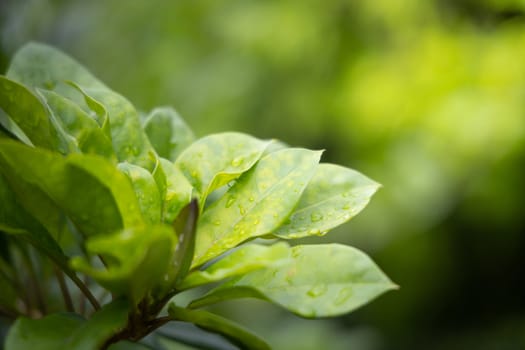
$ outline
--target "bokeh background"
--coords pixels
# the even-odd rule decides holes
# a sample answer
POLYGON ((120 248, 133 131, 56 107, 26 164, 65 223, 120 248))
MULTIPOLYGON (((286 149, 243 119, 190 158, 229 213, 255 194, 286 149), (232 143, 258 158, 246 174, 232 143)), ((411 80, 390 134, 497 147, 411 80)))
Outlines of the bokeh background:
POLYGON ((112 88, 126 96, 144 112, 158 105, 173 105, 199 135, 228 130, 247 132, 262 138, 278 138, 292 145, 325 150, 324 159, 360 170, 384 185, 360 216, 322 239, 355 245, 369 254, 402 289, 385 295, 355 313, 334 319, 306 321, 257 301, 228 302, 220 310, 265 336, 276 349, 350 349, 361 350, 428 349, 525 349, 525 0, 268 0, 88 1, 0 0, 0 69, 3 73, 16 49, 31 39, 51 44, 77 58, 112 88))

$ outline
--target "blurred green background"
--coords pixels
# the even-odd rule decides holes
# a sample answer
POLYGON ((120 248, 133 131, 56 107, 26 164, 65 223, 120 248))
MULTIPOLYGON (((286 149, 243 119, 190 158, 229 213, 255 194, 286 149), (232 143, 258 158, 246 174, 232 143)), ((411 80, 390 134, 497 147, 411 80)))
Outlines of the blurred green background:
POLYGON ((3 72, 16 48, 32 39, 59 47, 78 59, 111 87, 128 98, 144 112, 158 105, 173 105, 199 135, 228 130, 248 132, 262 138, 278 138, 292 145, 325 150, 324 160, 356 168, 384 185, 366 210, 352 222, 322 238, 354 245, 370 254, 401 289, 384 296, 351 315, 329 320, 306 321, 254 300, 225 304, 222 311, 265 336, 276 349, 345 349, 368 350, 413 349, 525 349, 525 175, 525 0, 338 0, 222 1, 218 0, 140 1, 84 1, 0 0, 0 67, 3 72))

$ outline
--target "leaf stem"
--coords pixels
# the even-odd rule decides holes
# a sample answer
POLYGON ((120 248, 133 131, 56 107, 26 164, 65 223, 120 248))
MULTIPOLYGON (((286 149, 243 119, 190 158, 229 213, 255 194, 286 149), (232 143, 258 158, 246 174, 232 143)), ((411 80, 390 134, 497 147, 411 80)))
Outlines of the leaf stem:
POLYGON ((68 289, 64 276, 64 274, 55 264, 54 267, 54 271, 58 281, 59 285, 64 301, 64 303, 68 312, 74 312, 74 308, 71 296, 68 289))

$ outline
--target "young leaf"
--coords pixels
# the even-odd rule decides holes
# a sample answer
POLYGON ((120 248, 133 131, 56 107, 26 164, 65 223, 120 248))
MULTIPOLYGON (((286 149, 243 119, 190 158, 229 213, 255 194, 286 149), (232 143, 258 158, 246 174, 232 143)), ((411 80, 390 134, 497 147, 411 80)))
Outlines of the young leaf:
POLYGON ((58 154, 29 147, 20 143, 7 140, 0 140, 0 161, 2 165, 10 168, 21 178, 32 185, 36 186, 49 196, 71 219, 85 235, 92 235, 110 232, 126 227, 130 227, 142 224, 143 220, 132 186, 125 176, 120 172, 108 161, 102 158, 91 155, 72 154, 65 158, 58 154), (87 207, 86 203, 97 203, 87 207))
POLYGON ((239 133, 230 132, 225 133, 210 135, 200 139, 192 144, 182 152, 175 163, 196 190, 199 195, 199 201, 202 208, 209 193, 235 179, 248 170, 257 162, 268 145, 270 141, 262 141, 247 135, 239 133))
POLYGON ((190 322, 201 328, 220 334, 228 338, 229 340, 238 345, 243 349, 262 350, 270 350, 269 345, 261 339, 239 325, 229 320, 209 312, 201 310, 190 310, 178 307, 171 303, 168 310, 169 315, 175 320, 190 322))
POLYGON ((194 271, 187 276, 177 288, 181 290, 187 289, 237 276, 245 274, 252 271, 281 263, 288 258, 290 253, 288 244, 281 242, 270 246, 255 244, 248 244, 243 246, 222 258, 205 269, 194 271))
POLYGON ((56 130, 49 118, 45 108, 37 97, 24 86, 3 76, 0 76, 0 108, 4 110, 19 127, 35 146, 56 150, 60 149, 62 153, 66 152, 65 140, 60 140, 56 130))
POLYGON ((175 110, 169 107, 160 107, 153 110, 148 116, 143 126, 146 133, 151 143, 159 155, 172 161, 175 161, 179 154, 189 145, 193 142, 194 138, 193 132, 175 110))
POLYGON ((164 222, 171 225, 183 207, 190 203, 193 192, 193 188, 181 171, 172 163, 164 158, 160 158, 160 163, 165 174, 166 190, 164 199, 162 217, 164 222))
POLYGON ((113 147, 111 141, 103 131, 97 122, 76 104, 72 101, 52 91, 38 89, 38 92, 44 99, 48 107, 66 132, 74 138, 77 146, 84 153, 90 153, 97 154, 116 162, 116 157, 113 151, 113 147))
POLYGON ((376 192, 380 185, 354 170, 331 164, 320 164, 314 176, 303 193, 295 210, 285 224, 277 229, 273 234, 284 239, 300 238, 311 235, 321 235, 349 220, 360 212, 368 203, 372 195, 376 192))
POLYGON ((301 316, 309 318, 335 316, 349 312, 363 305, 383 293, 396 287, 372 261, 367 255, 352 247, 336 244, 314 245, 296 246, 291 249, 292 260, 283 265, 256 270, 226 283, 213 290, 202 298, 194 301, 189 307, 199 307, 226 299, 245 297, 255 297, 269 300, 301 316))
POLYGON ((18 318, 9 331, 6 339, 5 350, 24 350, 28 349, 51 350, 62 349, 71 335, 84 321, 82 318, 74 314, 52 314, 41 319, 31 319, 24 317, 18 318))
POLYGON ((71 259, 70 264, 76 270, 88 274, 103 286, 117 295, 125 295, 130 297, 132 301, 136 303, 150 291, 156 288, 167 289, 166 285, 175 280, 172 263, 177 243, 177 237, 169 226, 159 225, 157 226, 146 226, 128 229, 111 234, 92 237, 86 243, 86 248, 89 254, 102 256, 108 266, 104 269, 99 269, 91 265, 89 261, 82 257, 75 257, 71 259))
POLYGON ((161 215, 161 200, 157 184, 152 174, 151 174, 145 169, 139 166, 128 163, 118 163, 118 169, 124 173, 130 180, 134 190, 142 213, 147 224, 155 224, 160 223, 161 215))
POLYGON ((259 161, 252 169, 241 176, 225 195, 211 205, 204 212, 199 223, 199 229, 193 266, 197 266, 215 257, 248 239, 268 234, 276 229, 288 216, 295 206, 308 182, 313 175, 318 164, 321 153, 302 149, 285 149, 271 153, 259 161))

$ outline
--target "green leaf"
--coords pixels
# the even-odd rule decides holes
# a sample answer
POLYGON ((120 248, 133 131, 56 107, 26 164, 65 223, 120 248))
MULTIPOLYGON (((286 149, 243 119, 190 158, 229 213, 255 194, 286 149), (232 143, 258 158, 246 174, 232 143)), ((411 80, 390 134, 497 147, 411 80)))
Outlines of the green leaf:
POLYGON ((53 350, 63 348, 71 334, 85 321, 82 318, 74 314, 53 314, 40 319, 31 319, 24 317, 18 318, 9 331, 6 339, 5 350, 24 350, 28 349, 53 350))
POLYGON ((179 237, 179 243, 174 258, 174 266, 176 270, 176 278, 175 283, 178 284, 187 274, 190 268, 194 253, 196 235, 197 223, 199 213, 199 209, 197 200, 192 200, 180 213, 175 221, 174 220, 173 226, 179 237))
POLYGON ((209 193, 235 179, 248 170, 257 162, 270 142, 268 141, 263 141, 241 133, 228 132, 217 134, 207 136, 198 140, 192 144, 182 152, 175 163, 196 190, 199 196, 199 201, 202 208, 209 193))
POLYGON ((164 158, 160 158, 160 163, 165 174, 166 186, 162 216, 164 222, 171 225, 183 207, 190 203, 192 199, 193 188, 181 171, 172 163, 164 158))
POLYGON ((255 244, 247 244, 227 255, 203 270, 194 271, 187 276, 177 288, 183 290, 245 274, 252 271, 281 263, 288 258, 290 253, 288 244, 281 242, 270 246, 255 244))
POLYGON ((113 148, 120 162, 126 161, 143 167, 153 172, 155 165, 155 153, 154 149, 151 145, 147 136, 142 128, 138 114, 132 104, 122 96, 106 88, 92 88, 86 87, 81 84, 77 84, 77 86, 87 99, 96 101, 96 103, 104 107, 109 119, 113 148))
POLYGON ((164 158, 174 161, 183 150, 194 141, 194 137, 193 133, 186 123, 178 114, 175 110, 169 107, 161 107, 153 110, 148 116, 144 124, 144 129, 151 143, 159 155, 164 158))
POLYGON ((49 117, 45 108, 38 98, 29 90, 24 86, 3 76, 0 76, 0 108, 3 109, 31 141, 33 145, 54 150, 60 149, 61 153, 66 153, 65 141, 60 140, 56 130, 49 117))
POLYGON ((165 291, 175 279, 172 263, 177 243, 177 238, 170 227, 165 225, 132 228, 117 232, 111 235, 95 236, 89 239, 86 243, 87 252, 91 255, 101 255, 106 262, 107 267, 100 269, 93 266, 83 257, 75 257, 71 259, 71 266, 76 270, 88 274, 103 286, 117 295, 128 295, 134 303, 138 302, 152 289, 159 288, 165 291))
POLYGON ((168 310, 169 315, 175 320, 190 322, 201 328, 223 335, 243 349, 262 350, 270 350, 269 346, 266 342, 239 325, 229 320, 209 312, 201 310, 190 310, 178 307, 171 303, 168 310))
POLYGON ((63 349, 88 350, 99 349, 114 335, 125 328, 127 324, 130 307, 129 303, 125 300, 121 299, 117 299, 106 305, 102 309, 93 314, 89 320, 81 324, 73 331, 64 345, 63 349))
POLYGON ((285 308, 301 316, 310 318, 335 316, 347 313, 365 304, 386 291, 397 288, 372 261, 367 255, 354 248, 337 244, 317 245, 296 246, 291 249, 292 260, 288 263, 275 267, 271 267, 254 271, 226 283, 213 290, 202 298, 194 301, 189 307, 199 307, 226 299, 245 297, 256 297, 268 300, 285 308))
POLYGON ((94 119, 72 101, 52 91, 42 90, 39 89, 38 92, 45 100, 48 107, 66 132, 73 137, 78 148, 84 153, 90 153, 97 154, 116 162, 116 157, 113 151, 111 140, 103 131, 95 119, 94 119))
POLYGON ((145 169, 139 166, 128 163, 119 163, 118 168, 128 177, 131 182, 137 198, 139 206, 147 224, 153 224, 160 223, 161 215, 161 200, 157 184, 152 174, 151 174, 145 169))
POLYGON ((356 171, 341 166, 330 164, 320 164, 314 176, 303 193, 297 206, 287 222, 272 234, 285 239, 299 238, 311 235, 322 235, 331 229, 342 224, 357 215, 368 203, 372 195, 376 192, 380 185, 356 171))
POLYGON ((252 169, 241 176, 225 195, 208 207, 204 212, 199 222, 196 249, 193 266, 197 266, 215 257, 248 239, 268 234, 275 230, 289 215, 295 206, 308 182, 313 175, 318 164, 321 152, 311 151, 303 149, 285 149, 271 153, 259 161, 252 169))
POLYGON ((131 184, 122 173, 117 170, 115 166, 105 159, 92 155, 72 154, 66 157, 39 149, 32 148, 17 142, 6 140, 0 140, 0 160, 2 166, 9 167, 19 177, 28 183, 39 188, 51 198, 71 219, 84 234, 91 235, 113 232, 122 228, 136 226, 144 222, 131 184))

